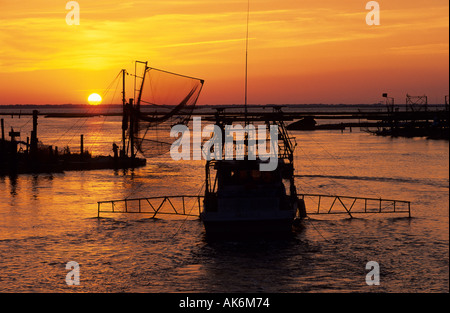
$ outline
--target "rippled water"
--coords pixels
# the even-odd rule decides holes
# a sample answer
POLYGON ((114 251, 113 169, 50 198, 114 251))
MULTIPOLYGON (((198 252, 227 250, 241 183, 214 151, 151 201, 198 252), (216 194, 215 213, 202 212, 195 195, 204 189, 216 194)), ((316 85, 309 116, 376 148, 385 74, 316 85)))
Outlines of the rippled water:
MULTIPOLYGON (((295 161, 298 192, 333 194, 407 200, 412 202, 412 219, 404 216, 330 217, 310 217, 291 238, 277 239, 209 241, 205 238, 203 226, 199 220, 167 217, 153 220, 143 216, 106 215, 97 219, 97 201, 136 197, 183 194, 198 194, 203 182, 204 161, 171 161, 168 156, 149 160, 146 167, 127 171, 104 170, 55 174, 27 175, 0 178, 0 291, 13 292, 236 292, 449 292, 449 141, 378 137, 353 129, 353 132, 328 131, 293 132, 298 144, 295 161), (71 260, 80 264, 80 286, 66 286, 66 264, 71 260), (380 264, 380 286, 367 286, 365 279, 368 271, 364 268, 369 260, 380 264)), ((39 119, 39 138, 46 144, 77 147, 79 134, 85 134, 85 146, 95 154, 111 154, 112 141, 120 141, 120 117, 99 117, 87 119, 39 119)), ((6 125, 26 133, 31 126, 27 118, 6 118, 6 125)))

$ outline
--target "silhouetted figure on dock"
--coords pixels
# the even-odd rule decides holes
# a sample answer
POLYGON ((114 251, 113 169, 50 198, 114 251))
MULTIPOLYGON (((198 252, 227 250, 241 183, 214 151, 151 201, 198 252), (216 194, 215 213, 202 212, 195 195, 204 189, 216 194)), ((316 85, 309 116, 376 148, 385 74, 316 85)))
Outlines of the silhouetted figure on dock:
POLYGON ((113 150, 114 156, 114 160, 117 160, 118 158, 118 152, 119 148, 116 143, 113 143, 113 150))

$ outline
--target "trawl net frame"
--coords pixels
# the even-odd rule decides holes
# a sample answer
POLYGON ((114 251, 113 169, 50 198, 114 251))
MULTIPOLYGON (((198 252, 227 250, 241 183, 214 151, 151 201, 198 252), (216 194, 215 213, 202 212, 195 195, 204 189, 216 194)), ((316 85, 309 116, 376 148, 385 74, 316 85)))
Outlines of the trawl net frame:
POLYGON ((186 125, 189 121, 201 92, 204 82, 203 80, 166 71, 147 67, 142 77, 141 86, 136 111, 136 124, 134 136, 134 142, 137 149, 140 152, 146 157, 152 157, 164 154, 169 152, 172 141, 170 137, 170 130, 175 125, 186 125), (150 112, 141 112, 141 104, 145 104, 150 112))

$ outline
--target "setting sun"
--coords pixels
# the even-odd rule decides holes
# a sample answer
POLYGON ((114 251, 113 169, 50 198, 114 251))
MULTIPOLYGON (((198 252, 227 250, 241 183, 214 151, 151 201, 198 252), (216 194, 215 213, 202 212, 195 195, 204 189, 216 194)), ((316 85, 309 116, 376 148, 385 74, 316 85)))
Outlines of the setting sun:
POLYGON ((98 105, 102 102, 102 98, 99 94, 95 93, 91 94, 88 98, 88 103, 91 105, 98 105))

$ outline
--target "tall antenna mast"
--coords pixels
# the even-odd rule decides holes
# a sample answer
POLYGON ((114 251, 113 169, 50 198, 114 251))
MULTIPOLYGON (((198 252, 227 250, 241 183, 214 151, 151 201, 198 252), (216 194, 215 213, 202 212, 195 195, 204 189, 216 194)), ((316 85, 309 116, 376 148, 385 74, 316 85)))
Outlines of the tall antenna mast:
POLYGON ((245 99, 244 103, 245 109, 245 125, 249 124, 248 123, 247 108, 247 97, 248 81, 247 83, 248 77, 248 46, 249 28, 249 24, 250 4, 250 0, 248 0, 247 18, 247 22, 246 41, 246 48, 245 67, 245 99))
POLYGON ((122 150, 121 155, 124 157, 126 154, 126 131, 128 128, 128 119, 127 106, 125 90, 125 76, 127 73, 125 69, 122 69, 122 105, 123 103, 122 112, 122 150))

